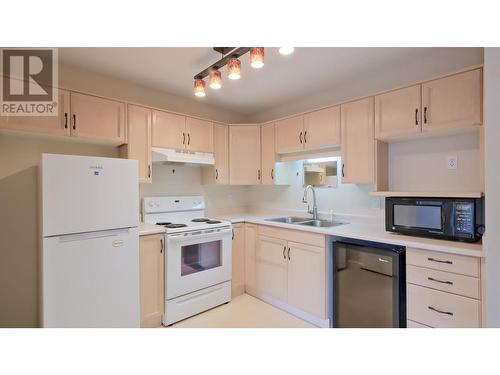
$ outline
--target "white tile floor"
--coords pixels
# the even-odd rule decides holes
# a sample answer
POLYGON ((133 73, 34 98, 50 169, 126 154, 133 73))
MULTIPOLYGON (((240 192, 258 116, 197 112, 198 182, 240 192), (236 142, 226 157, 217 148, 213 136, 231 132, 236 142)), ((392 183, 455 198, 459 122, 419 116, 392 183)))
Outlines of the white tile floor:
POLYGON ((229 304, 220 306, 187 319, 177 323, 172 326, 174 328, 314 328, 315 326, 288 313, 272 306, 247 294, 243 294, 233 299, 229 304))

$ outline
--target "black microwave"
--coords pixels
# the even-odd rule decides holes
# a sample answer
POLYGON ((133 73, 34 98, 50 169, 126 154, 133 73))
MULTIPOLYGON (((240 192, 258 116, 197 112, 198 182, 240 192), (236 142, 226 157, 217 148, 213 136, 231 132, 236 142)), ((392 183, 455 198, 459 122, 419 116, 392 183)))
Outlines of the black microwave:
POLYGON ((475 242, 481 239, 484 229, 484 198, 436 198, 414 197, 387 197, 385 210, 386 216, 386 230, 408 235, 427 237, 449 240, 469 242, 475 242))

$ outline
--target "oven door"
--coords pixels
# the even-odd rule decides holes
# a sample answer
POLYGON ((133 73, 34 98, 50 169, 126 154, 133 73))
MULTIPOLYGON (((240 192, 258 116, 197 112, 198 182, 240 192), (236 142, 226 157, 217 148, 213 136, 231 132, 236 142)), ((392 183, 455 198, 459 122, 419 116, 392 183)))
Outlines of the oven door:
POLYGON ((231 250, 232 243, 231 239, 232 227, 227 227, 166 235, 167 246, 165 259, 166 267, 165 287, 167 300, 209 287, 216 284, 231 280, 232 267, 231 250))

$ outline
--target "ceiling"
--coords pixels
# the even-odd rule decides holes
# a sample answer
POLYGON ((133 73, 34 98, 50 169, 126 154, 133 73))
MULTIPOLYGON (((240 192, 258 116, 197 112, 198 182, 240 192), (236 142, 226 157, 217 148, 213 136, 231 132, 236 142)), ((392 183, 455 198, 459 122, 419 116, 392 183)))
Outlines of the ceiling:
POLYGON ((226 78, 226 68, 222 69, 223 87, 219 90, 212 90, 207 86, 207 95, 203 98, 195 98, 193 94, 193 76, 219 59, 220 55, 209 47, 197 48, 166 48, 59 48, 59 55, 61 63, 108 75, 176 95, 202 101, 245 115, 251 115, 320 92, 330 90, 336 86, 345 86, 345 83, 370 73, 376 74, 382 69, 388 71, 408 65, 415 66, 415 61, 424 60, 443 59, 443 50, 458 50, 441 48, 296 48, 294 54, 287 56, 280 55, 277 48, 266 47, 265 52, 265 66, 261 69, 254 69, 249 66, 249 53, 242 57, 241 80, 233 81, 226 78))

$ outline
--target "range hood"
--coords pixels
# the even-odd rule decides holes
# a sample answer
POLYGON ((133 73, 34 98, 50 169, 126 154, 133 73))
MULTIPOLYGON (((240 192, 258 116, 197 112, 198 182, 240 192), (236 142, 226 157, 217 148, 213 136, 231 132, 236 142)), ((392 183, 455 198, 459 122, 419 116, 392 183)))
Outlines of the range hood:
POLYGON ((153 163, 180 163, 187 164, 195 166, 200 165, 214 165, 215 163, 214 157, 213 153, 196 152, 185 150, 179 150, 162 148, 152 147, 152 159, 153 163))

